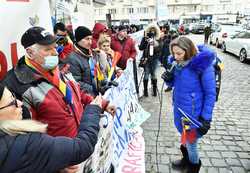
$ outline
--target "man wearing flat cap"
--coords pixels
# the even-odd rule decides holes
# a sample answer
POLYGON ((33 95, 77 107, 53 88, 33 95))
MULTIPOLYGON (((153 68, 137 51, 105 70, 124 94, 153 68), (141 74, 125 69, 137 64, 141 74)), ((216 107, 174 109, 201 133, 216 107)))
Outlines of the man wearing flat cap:
POLYGON ((135 43, 132 38, 128 36, 127 31, 127 30, 126 26, 122 25, 121 24, 118 28, 119 32, 116 34, 112 36, 111 44, 111 48, 115 51, 116 51, 120 52, 122 56, 121 57, 117 65, 119 67, 123 69, 127 68, 126 67, 127 61, 130 57, 131 58, 135 60, 135 59, 137 52, 136 53, 135 43))
MULTIPOLYGON (((51 34, 41 27, 33 27, 29 29, 22 35, 21 42, 26 51, 26 55, 19 59, 17 66, 15 68, 8 72, 3 82, 16 95, 18 99, 22 100, 24 105, 29 111, 26 111, 25 116, 42 122, 48 124, 47 134, 54 136, 65 136, 73 138, 77 135, 79 125, 85 106, 91 102, 93 98, 80 90, 79 86, 74 80, 71 73, 63 73, 59 71, 58 62, 58 55, 55 48, 57 39, 51 34)), ((108 106, 108 101, 103 101, 103 109, 109 109, 109 112, 114 111, 113 106, 108 106)), ((66 171, 71 173, 75 171, 76 167, 71 167, 73 168, 66 171)))

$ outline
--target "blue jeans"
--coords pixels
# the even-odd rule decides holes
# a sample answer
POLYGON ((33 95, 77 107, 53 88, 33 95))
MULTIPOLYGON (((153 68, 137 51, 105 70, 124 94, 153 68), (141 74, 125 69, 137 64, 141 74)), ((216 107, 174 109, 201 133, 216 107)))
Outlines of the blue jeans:
POLYGON ((158 59, 153 59, 152 61, 147 63, 144 68, 144 73, 145 71, 144 76, 144 80, 149 80, 149 75, 151 75, 151 79, 157 79, 156 72, 156 71, 158 64, 158 59))
POLYGON ((191 145, 187 140, 186 146, 188 153, 189 161, 193 164, 198 164, 199 162, 199 156, 197 148, 198 143, 198 139, 196 139, 195 142, 194 141, 191 145))

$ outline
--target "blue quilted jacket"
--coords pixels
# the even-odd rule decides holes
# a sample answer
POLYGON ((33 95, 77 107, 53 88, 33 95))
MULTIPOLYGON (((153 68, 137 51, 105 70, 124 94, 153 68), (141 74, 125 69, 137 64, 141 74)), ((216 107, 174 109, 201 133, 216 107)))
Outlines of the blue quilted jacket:
MULTIPOLYGON (((212 119, 212 115, 213 109, 215 102, 216 97, 215 78, 214 67, 213 69, 212 63, 215 57, 214 51, 203 45, 198 46, 199 51, 189 62, 189 63, 184 66, 180 68, 180 67, 174 69, 174 77, 172 81, 166 84, 173 87, 173 93, 174 119, 175 125, 179 132, 182 133, 182 127, 181 120, 184 114, 178 109, 181 109, 184 113, 189 115, 193 118, 198 120, 201 115, 203 119, 211 121, 212 119)), ((173 57, 168 58, 172 64, 175 61, 173 57)), ((196 128, 192 123, 190 128, 196 128)))

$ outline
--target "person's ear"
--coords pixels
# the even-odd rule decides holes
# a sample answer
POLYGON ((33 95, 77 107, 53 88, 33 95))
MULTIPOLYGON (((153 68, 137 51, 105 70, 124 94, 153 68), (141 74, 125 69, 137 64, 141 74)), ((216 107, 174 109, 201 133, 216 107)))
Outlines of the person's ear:
POLYGON ((30 57, 33 53, 33 52, 30 48, 26 48, 26 52, 30 57))
POLYGON ((26 52, 30 58, 34 57, 35 53, 34 49, 33 51, 32 48, 26 48, 26 52))

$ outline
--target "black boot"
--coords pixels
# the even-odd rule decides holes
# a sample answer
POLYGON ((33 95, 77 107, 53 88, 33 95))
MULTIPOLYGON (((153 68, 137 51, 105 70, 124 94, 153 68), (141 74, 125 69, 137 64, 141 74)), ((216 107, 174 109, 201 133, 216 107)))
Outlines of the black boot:
POLYGON ((184 169, 188 166, 189 163, 188 152, 185 146, 181 145, 180 147, 181 153, 182 151, 183 158, 181 160, 177 160, 173 162, 172 163, 172 168, 175 169, 179 170, 184 169))
POLYGON ((199 172, 201 165, 201 161, 200 159, 198 164, 193 164, 189 162, 188 167, 187 173, 199 173, 199 172))
POLYGON ((143 80, 144 88, 144 96, 147 97, 148 97, 148 80, 143 80))
POLYGON ((157 79, 152 79, 151 81, 153 88, 153 93, 152 94, 153 96, 157 96, 157 79))

